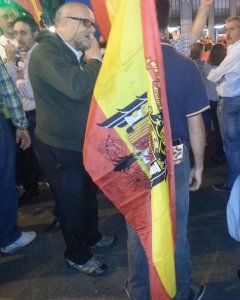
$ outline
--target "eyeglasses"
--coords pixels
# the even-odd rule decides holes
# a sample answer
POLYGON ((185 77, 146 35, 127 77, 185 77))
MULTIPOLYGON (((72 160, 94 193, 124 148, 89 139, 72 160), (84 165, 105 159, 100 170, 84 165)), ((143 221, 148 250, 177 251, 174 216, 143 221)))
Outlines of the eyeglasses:
POLYGON ((1 16, 2 19, 6 21, 10 20, 8 19, 12 19, 12 20, 16 19, 16 14, 12 13, 13 14, 5 14, 1 16))
POLYGON ((70 16, 65 17, 68 18, 81 22, 82 22, 83 25, 87 28, 91 28, 93 26, 96 30, 97 26, 94 22, 93 22, 87 19, 83 18, 74 17, 70 16))

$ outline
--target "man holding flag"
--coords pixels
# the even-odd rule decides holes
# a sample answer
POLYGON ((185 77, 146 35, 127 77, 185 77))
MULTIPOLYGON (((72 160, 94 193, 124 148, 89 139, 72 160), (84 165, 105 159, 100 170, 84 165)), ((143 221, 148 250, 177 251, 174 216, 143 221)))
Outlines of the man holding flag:
MULTIPOLYGON (((163 53, 167 84, 167 102, 164 82, 163 65, 159 39, 159 31, 156 18, 155 0, 148 1, 140 0, 121 0, 119 4, 118 11, 113 22, 103 63, 95 88, 89 116, 84 149, 84 163, 87 170, 101 189, 123 214, 129 224, 129 274, 128 289, 131 300, 141 300, 152 299, 168 300, 176 295, 174 258, 175 212, 174 198, 169 196, 169 191, 174 197, 175 190, 173 183, 172 151, 175 155, 176 191, 176 249, 175 253, 177 288, 177 300, 199 299, 205 289, 202 285, 194 285, 194 291, 191 290, 191 262, 187 234, 187 226, 189 195, 189 181, 191 190, 197 190, 201 183, 205 138, 201 112, 208 108, 208 101, 200 73, 192 62, 176 53, 168 41, 163 40, 163 53), (194 165, 190 173, 187 149, 189 138, 194 156, 194 165), (169 108, 171 131, 168 118, 168 106, 169 108)), ((164 35, 168 24, 170 4, 168 0, 163 0, 158 3, 159 19, 161 23, 161 35, 164 35)))
MULTIPOLYGON (((202 117, 202 112, 209 108, 208 102, 200 73, 191 61, 178 54, 176 50, 172 47, 169 41, 165 39, 165 33, 169 22, 170 8, 170 4, 169 0, 156 0, 157 13, 162 46, 168 105, 173 145, 181 148, 182 154, 174 159, 175 167, 176 211, 176 240, 175 259, 177 290, 174 300, 200 300, 204 292, 204 286, 198 283, 192 283, 191 278, 191 261, 189 245, 187 237, 187 225, 189 206, 189 191, 195 191, 199 189, 202 181, 203 162, 205 143, 205 135, 202 117), (193 153, 194 163, 190 172, 188 156, 189 146, 189 141, 193 153)), ((129 279, 127 287, 131 300, 146 300, 150 299, 148 283, 148 266, 145 254, 134 231, 130 227, 129 232, 128 250, 129 252, 129 279)))

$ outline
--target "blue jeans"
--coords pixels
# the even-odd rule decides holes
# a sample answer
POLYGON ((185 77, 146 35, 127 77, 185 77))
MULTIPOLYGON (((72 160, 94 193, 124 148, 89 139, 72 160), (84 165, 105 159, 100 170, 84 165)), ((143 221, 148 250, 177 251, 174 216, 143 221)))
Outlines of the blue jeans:
POLYGON ((37 151, 40 157, 43 168, 50 183, 51 188, 53 192, 57 207, 62 231, 66 246, 66 250, 64 254, 65 258, 69 259, 77 264, 83 264, 89 260, 92 256, 89 246, 93 245, 101 239, 101 235, 98 231, 98 205, 96 195, 97 188, 86 171, 83 165, 83 160, 82 153, 80 152, 57 148, 43 143, 36 138, 37 151))
POLYGON ((0 247, 4 247, 10 244, 19 238, 21 233, 17 226, 18 193, 16 188, 15 175, 15 142, 11 131, 2 113, 0 111, 0 247))
POLYGON ((228 177, 226 183, 227 186, 232 187, 234 182, 236 178, 240 173, 240 96, 232 97, 233 98, 227 97, 221 99, 218 106, 218 115, 221 132, 223 140, 223 145, 228 167, 228 177))
MULTIPOLYGON (((190 286, 192 282, 191 277, 191 270, 192 268, 189 243, 187 236, 187 227, 189 208, 189 178, 190 166, 188 152, 187 148, 184 145, 184 154, 183 161, 179 164, 175 165, 175 175, 176 197, 176 239, 175 262, 176 270, 177 294, 174 300, 188 300, 190 295, 190 286)), ((127 224, 128 234, 128 256, 129 270, 128 285, 127 287, 131 300, 150 300, 150 294, 148 270, 148 266, 146 256, 137 234, 129 224, 127 224)))

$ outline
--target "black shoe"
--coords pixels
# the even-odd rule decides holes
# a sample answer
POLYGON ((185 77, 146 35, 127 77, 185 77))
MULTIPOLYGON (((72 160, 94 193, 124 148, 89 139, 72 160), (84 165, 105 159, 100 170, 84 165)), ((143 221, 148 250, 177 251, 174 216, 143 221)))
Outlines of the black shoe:
POLYGON ((117 244, 118 240, 119 239, 115 236, 102 236, 102 237, 95 245, 91 246, 92 251, 93 250, 97 250, 99 249, 103 250, 108 249, 112 247, 116 244, 117 244))
POLYGON ((231 188, 228 186, 224 184, 214 184, 213 187, 214 190, 218 191, 227 192, 231 192, 231 188))
POLYGON ((21 196, 19 198, 19 204, 22 204, 30 201, 31 199, 32 201, 32 198, 39 195, 39 192, 37 191, 25 190, 21 196))
POLYGON ((99 276, 103 274, 107 269, 107 266, 101 262, 97 261, 93 256, 91 259, 86 262, 87 263, 80 265, 81 264, 77 264, 72 261, 68 259, 66 259, 67 264, 72 267, 85 274, 91 276, 99 276))
POLYGON ((55 232, 59 231, 61 229, 60 222, 55 218, 50 224, 46 226, 45 231, 48 232, 54 233, 55 232))
POLYGON ((203 296, 205 291, 205 286, 199 283, 193 283, 191 286, 191 290, 189 300, 198 300, 202 299, 203 296))

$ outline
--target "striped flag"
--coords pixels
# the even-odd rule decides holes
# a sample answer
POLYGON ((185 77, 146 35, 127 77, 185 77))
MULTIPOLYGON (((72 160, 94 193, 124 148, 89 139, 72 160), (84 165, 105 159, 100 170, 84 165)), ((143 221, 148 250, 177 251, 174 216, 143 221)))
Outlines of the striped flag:
POLYGON ((14 1, 20 5, 32 15, 36 21, 37 22, 39 23, 40 19, 41 21, 41 16, 43 12, 42 11, 42 7, 40 1, 41 0, 16 0, 14 1))
MULTIPOLYGON (((87 170, 95 182, 105 194, 116 206, 136 231, 139 236, 148 260, 151 295, 152 299, 168 300, 175 296, 176 290, 174 256, 175 220, 175 200, 171 137, 166 97, 163 67, 155 5, 155 0, 118 0, 118 5, 114 6, 117 0, 106 0, 103 16, 109 7, 118 9, 112 14, 114 16, 102 67, 95 86, 88 122, 84 148, 84 163, 87 170)), ((97 19, 101 19, 101 10, 94 10, 97 19)), ((97 3, 101 0, 92 1, 92 8, 97 3)))

